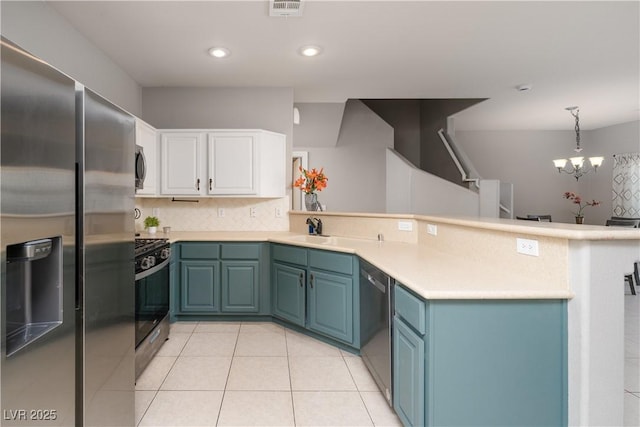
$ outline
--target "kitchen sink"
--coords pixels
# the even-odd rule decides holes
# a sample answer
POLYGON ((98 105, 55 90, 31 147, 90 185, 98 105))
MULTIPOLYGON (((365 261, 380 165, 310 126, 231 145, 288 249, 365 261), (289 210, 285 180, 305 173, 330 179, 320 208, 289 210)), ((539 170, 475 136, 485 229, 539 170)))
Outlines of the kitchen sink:
POLYGON ((325 244, 323 245, 336 244, 337 240, 335 236, 322 235, 299 235, 291 237, 292 242, 293 241, 317 244, 325 244))

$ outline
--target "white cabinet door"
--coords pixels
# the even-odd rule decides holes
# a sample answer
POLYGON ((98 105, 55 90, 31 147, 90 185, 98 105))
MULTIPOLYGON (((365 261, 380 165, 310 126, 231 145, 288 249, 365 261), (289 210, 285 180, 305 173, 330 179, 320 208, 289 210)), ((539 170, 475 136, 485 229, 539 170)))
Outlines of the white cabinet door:
POLYGON ((200 169, 200 149, 202 133, 162 133, 160 138, 162 164, 161 175, 161 193, 164 195, 201 195, 203 192, 204 184, 201 180, 200 169))
POLYGON ((212 195, 253 195, 257 194, 256 183, 256 154, 255 145, 258 138, 257 133, 243 132, 208 133, 208 169, 207 194, 212 195))
POLYGON ((158 156, 156 130, 144 122, 136 118, 136 144, 142 147, 146 162, 146 174, 143 189, 136 190, 136 195, 156 195, 158 191, 158 156))

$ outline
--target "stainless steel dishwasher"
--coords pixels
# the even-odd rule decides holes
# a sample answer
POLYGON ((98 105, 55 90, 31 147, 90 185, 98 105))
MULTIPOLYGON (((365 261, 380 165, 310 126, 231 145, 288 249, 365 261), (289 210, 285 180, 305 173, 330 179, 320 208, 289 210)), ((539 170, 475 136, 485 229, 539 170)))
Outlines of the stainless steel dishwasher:
POLYGON ((392 331, 393 293, 394 279, 372 265, 361 259, 360 264, 360 316, 361 354, 364 362, 391 407, 392 405, 392 331))

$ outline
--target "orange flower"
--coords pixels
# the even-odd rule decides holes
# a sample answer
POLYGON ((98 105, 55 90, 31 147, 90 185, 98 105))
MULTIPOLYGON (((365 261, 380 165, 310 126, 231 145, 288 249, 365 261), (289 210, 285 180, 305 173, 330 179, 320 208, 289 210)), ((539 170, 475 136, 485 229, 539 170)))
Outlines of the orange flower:
POLYGON ((319 172, 315 167, 310 171, 303 169, 300 165, 299 170, 303 176, 299 177, 294 183, 294 187, 298 187, 304 192, 308 194, 314 193, 316 191, 322 191, 327 185, 328 178, 324 174, 323 168, 321 168, 319 172))

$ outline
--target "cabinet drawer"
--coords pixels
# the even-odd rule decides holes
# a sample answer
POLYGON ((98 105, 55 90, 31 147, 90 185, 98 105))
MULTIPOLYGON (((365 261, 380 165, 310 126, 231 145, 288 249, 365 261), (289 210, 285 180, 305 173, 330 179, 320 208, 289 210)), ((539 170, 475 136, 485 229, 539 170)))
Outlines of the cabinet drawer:
POLYGON ((395 313, 399 316, 408 324, 421 334, 426 334, 426 302, 411 293, 398 284, 395 287, 395 313))
POLYGON ((307 250, 305 249, 292 246, 278 245, 274 245, 272 248, 273 260, 294 264, 305 266, 307 265, 307 250))
POLYGON ((182 243, 180 253, 180 258, 185 259, 208 259, 210 260, 219 258, 220 248, 220 244, 216 243, 200 242, 196 242, 192 243, 182 243))
POLYGON ((255 260, 259 259, 260 255, 260 245, 253 243, 223 243, 221 246, 221 258, 226 260, 229 259, 236 259, 241 260, 246 259, 251 260, 255 260))
POLYGON ((349 275, 353 275, 353 255, 341 254, 327 251, 309 250, 309 266, 311 267, 344 274, 349 275))

